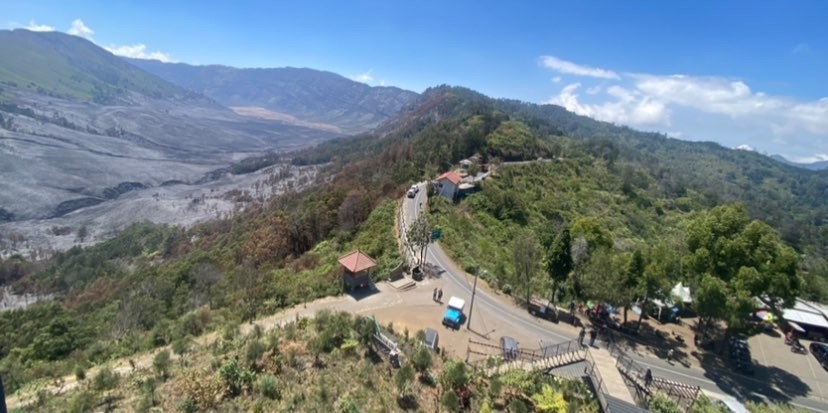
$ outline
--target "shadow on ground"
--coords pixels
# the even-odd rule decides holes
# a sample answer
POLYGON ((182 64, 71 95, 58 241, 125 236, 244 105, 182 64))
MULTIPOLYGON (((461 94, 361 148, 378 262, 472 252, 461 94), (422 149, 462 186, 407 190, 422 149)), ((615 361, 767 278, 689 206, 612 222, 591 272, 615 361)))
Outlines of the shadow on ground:
POLYGON ((760 394, 771 401, 785 403, 789 402, 795 397, 807 397, 812 388, 797 376, 777 367, 755 364, 755 375, 747 376, 732 372, 732 369, 717 356, 709 352, 694 355, 700 360, 702 367, 705 371, 705 377, 715 382, 720 389, 729 389, 729 393, 741 400, 765 401, 754 394, 760 394))
POLYGON ((372 282, 365 287, 355 288, 347 292, 346 294, 352 297, 356 301, 360 301, 371 296, 380 292, 372 282))

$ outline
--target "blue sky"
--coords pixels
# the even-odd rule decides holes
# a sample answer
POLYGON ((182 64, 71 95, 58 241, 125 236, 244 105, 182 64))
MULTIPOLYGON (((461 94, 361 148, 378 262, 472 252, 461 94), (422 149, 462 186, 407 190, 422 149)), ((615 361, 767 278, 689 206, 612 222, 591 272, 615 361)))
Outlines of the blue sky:
POLYGON ((417 91, 439 84, 463 85, 493 96, 539 103, 556 103, 578 113, 641 129, 661 131, 683 139, 716 141, 731 148, 740 146, 804 161, 828 158, 828 2, 822 1, 631 1, 513 2, 457 1, 353 1, 195 1, 29 1, 7 0, 0 2, 0 22, 7 28, 25 27, 65 31, 84 36, 119 54, 199 64, 223 64, 241 67, 307 67, 328 70, 375 85, 393 85, 417 91))

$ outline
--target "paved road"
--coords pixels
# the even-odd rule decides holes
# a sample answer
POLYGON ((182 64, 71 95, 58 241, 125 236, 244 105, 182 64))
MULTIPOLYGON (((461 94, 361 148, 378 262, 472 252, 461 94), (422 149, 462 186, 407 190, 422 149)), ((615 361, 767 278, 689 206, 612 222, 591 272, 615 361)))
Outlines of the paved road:
MULTIPOLYGON (((740 400, 755 399, 764 399, 772 395, 759 393, 769 388, 767 383, 741 375, 731 375, 724 371, 708 372, 699 369, 678 367, 656 358, 632 354, 631 357, 644 366, 652 369, 656 376, 698 386, 704 391, 713 395, 728 394, 740 400), (733 394, 740 390, 742 394, 733 394)), ((509 325, 517 327, 536 337, 555 338, 561 341, 576 339, 576 332, 571 326, 553 323, 533 317, 523 310, 479 288, 476 293, 471 321, 473 331, 476 325, 475 320, 479 310, 483 310, 487 315, 488 324, 509 325)), ((428 247, 426 262, 444 269, 440 276, 469 298, 472 290, 471 277, 455 265, 439 245, 435 243, 428 247)), ((414 198, 404 198, 402 215, 405 223, 411 223, 419 214, 421 209, 426 207, 426 183, 419 183, 420 190, 414 198)), ((820 412, 828 412, 828 402, 815 396, 812 391, 805 395, 780 395, 796 406, 820 412)))

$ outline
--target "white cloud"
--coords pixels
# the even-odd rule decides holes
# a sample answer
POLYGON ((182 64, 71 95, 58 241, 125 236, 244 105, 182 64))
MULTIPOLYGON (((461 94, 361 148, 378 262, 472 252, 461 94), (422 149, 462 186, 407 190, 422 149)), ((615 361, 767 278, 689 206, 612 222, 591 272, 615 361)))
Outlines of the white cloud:
POLYGON ((558 96, 553 97, 547 103, 556 104, 562 106, 568 110, 578 114, 609 122, 634 125, 670 125, 670 114, 666 106, 663 102, 648 96, 644 96, 640 92, 628 90, 618 86, 609 87, 606 93, 615 98, 615 100, 596 104, 583 103, 575 92, 582 86, 579 82, 564 87, 558 96))
POLYGON ((799 163, 811 163, 824 161, 828 161, 828 153, 819 153, 821 154, 816 154, 812 156, 802 157, 794 157, 790 159, 793 161, 799 163))
POLYGON ((68 34, 77 36, 82 37, 88 40, 93 40, 94 31, 85 24, 82 20, 78 18, 72 22, 70 27, 67 31, 68 34))
POLYGON ((54 27, 48 25, 42 24, 37 24, 34 20, 30 20, 29 24, 23 28, 27 30, 38 32, 50 32, 55 31, 54 27))
POLYGON ((560 105, 573 112, 601 120, 665 132, 668 125, 670 136, 691 136, 695 139, 715 140, 728 147, 747 145, 752 149, 770 153, 780 153, 803 159, 816 159, 814 154, 823 154, 828 146, 828 97, 811 101, 753 91, 745 80, 713 76, 665 75, 641 73, 618 73, 610 70, 590 68, 547 56, 541 58, 545 66, 562 72, 597 77, 600 81, 586 80, 584 96, 578 95, 582 83, 569 84, 546 102, 560 105))
POLYGON ((148 51, 146 45, 142 44, 136 44, 132 45, 111 45, 104 48, 107 50, 116 55, 132 58, 154 60, 158 60, 162 62, 169 63, 174 62, 170 54, 156 51, 148 51))
POLYGON ((581 76, 609 79, 620 79, 619 75, 613 71, 585 66, 581 65, 552 56, 542 56, 540 62, 542 66, 564 74, 569 74, 581 76))
POLYGON ((552 80, 553 83, 560 83, 562 79, 560 76, 555 76, 557 77, 553 77, 552 80))
POLYGON ((740 144, 742 145, 738 145, 735 149, 747 151, 755 151, 755 149, 751 146, 747 144, 740 144))
POLYGON ((352 80, 363 83, 371 85, 375 80, 375 79, 372 75, 372 68, 364 73, 348 77, 352 80))

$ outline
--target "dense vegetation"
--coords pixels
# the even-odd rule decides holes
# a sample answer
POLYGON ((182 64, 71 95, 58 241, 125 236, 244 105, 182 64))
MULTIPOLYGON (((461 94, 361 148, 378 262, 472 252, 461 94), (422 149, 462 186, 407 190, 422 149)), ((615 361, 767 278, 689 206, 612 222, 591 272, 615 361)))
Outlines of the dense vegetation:
POLYGON ((525 273, 532 275, 531 291, 597 296, 612 303, 659 296, 675 280, 687 280, 693 287, 706 286, 712 297, 723 292, 738 298, 709 309, 708 317, 722 318, 741 305, 743 294, 766 290, 785 300, 799 289, 813 299, 828 298, 828 227, 825 223, 827 175, 778 164, 756 154, 728 150, 711 144, 685 143, 577 117, 558 108, 491 100, 468 90, 442 87, 428 91, 416 107, 373 134, 338 140, 294 155, 295 164, 325 164, 317 184, 302 192, 286 194, 231 218, 206 223, 189 230, 145 224, 132 227, 116 239, 85 249, 77 248, 56 256, 42 269, 17 257, 0 264, 5 281, 15 281, 14 288, 58 293, 58 300, 0 314, 0 371, 11 390, 37 378, 60 376, 75 369, 181 340, 338 291, 336 258, 357 247, 379 260, 375 278, 381 279, 401 262, 393 229, 396 201, 412 181, 432 177, 475 153, 497 173, 457 205, 438 199, 428 205, 444 234, 443 243, 468 270, 477 270, 499 288, 523 295, 525 273), (702 261, 704 243, 742 245, 751 239, 768 248, 760 255, 738 248, 713 268, 688 265, 702 261), (723 214, 733 231, 717 233, 705 225, 723 214), (589 277, 610 273, 613 289, 596 289, 589 277), (741 267, 773 271, 774 277, 763 278, 741 267), (514 166, 507 162, 539 159, 545 159, 514 166), (516 254, 515 250, 536 249, 537 254, 516 254), (761 257, 770 258, 773 263, 763 267, 761 257), (792 264, 789 259, 794 250, 800 256, 792 264), (519 263, 531 257, 535 265, 519 263), (754 221, 762 218, 774 228, 754 221), (706 275, 718 280, 704 283, 706 275))

